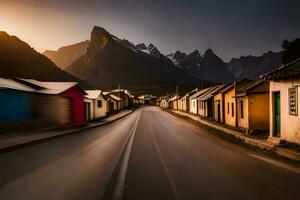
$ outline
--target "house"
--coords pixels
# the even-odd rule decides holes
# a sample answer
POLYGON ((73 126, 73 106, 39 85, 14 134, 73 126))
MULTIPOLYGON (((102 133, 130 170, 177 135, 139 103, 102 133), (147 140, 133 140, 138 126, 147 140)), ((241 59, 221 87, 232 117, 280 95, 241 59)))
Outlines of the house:
MULTIPOLYGON (((223 84, 221 85, 219 85, 211 87, 207 92, 197 98, 198 102, 198 112, 201 117, 209 118, 213 119, 216 113, 218 113, 219 112, 215 112, 214 97, 215 94, 217 93, 227 85, 223 84)), ((218 106, 217 109, 219 109, 218 106)))
POLYGON ((176 95, 172 96, 169 100, 170 108, 174 110, 178 110, 178 101, 180 98, 180 96, 179 95, 176 95))
POLYGON ((107 114, 111 114, 117 112, 121 110, 121 103, 122 99, 114 95, 107 92, 104 92, 103 94, 107 101, 107 105, 106 112, 107 114))
POLYGON ((196 94, 191 95, 189 99, 190 99, 189 104, 190 108, 189 109, 190 113, 198 115, 198 110, 199 112, 198 106, 198 102, 197 98, 202 95, 210 89, 211 88, 204 88, 206 89, 202 89, 195 93, 196 94))
POLYGON ((281 140, 285 140, 291 142, 300 144, 300 126, 299 105, 299 101, 300 95, 299 91, 300 81, 300 57, 294 61, 290 63, 281 66, 269 73, 260 77, 270 81, 270 90, 269 95, 270 103, 269 107, 270 113, 270 126, 269 137, 270 141, 277 142, 281 140))
POLYGON ((193 90, 184 95, 183 97, 178 100, 179 101, 178 105, 178 109, 185 112, 189 112, 190 106, 189 104, 190 100, 190 96, 191 96, 200 90, 197 88, 193 90))
POLYGON ((102 92, 100 91, 102 90, 85 90, 86 93, 84 101, 85 103, 86 119, 87 121, 96 120, 98 119, 106 116, 107 108, 107 101, 102 92))
POLYGON ((237 107, 236 100, 236 96, 237 90, 239 90, 247 86, 252 83, 252 81, 247 79, 244 79, 237 82, 231 84, 227 86, 219 92, 223 94, 223 100, 224 106, 223 113, 225 125, 226 124, 230 126, 235 126, 237 125, 236 110, 236 105, 237 107))
POLYGON ((85 123, 84 95, 86 95, 85 91, 80 87, 77 82, 51 82, 39 81, 32 79, 16 79, 16 81, 29 86, 35 88, 35 93, 40 95, 34 95, 33 104, 35 108, 35 113, 38 113, 38 118, 46 118, 50 121, 59 121, 60 124, 71 124, 75 125, 85 123))
POLYGON ((236 126, 243 129, 248 133, 252 134, 256 132, 267 132, 269 129, 269 81, 264 80, 260 79, 241 89, 236 92, 237 116, 237 122, 236 126))
POLYGON ((129 101, 130 97, 128 91, 124 89, 116 89, 109 92, 109 93, 117 97, 121 98, 119 109, 120 110, 121 110, 125 109, 129 107, 129 101))

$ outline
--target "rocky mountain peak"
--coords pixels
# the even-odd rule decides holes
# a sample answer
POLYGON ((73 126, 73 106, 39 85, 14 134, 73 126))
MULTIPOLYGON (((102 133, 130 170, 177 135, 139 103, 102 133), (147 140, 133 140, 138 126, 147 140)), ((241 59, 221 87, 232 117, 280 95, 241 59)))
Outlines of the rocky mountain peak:
POLYGON ((201 58, 201 56, 198 50, 196 50, 194 51, 188 55, 189 59, 196 60, 202 59, 201 58))
POLYGON ((185 59, 187 56, 186 54, 177 50, 174 55, 174 59, 179 60, 185 59))
POLYGON ((108 42, 111 37, 110 33, 105 30, 104 28, 96 26, 95 25, 91 33, 90 44, 89 51, 92 50, 101 50, 106 46, 108 42))
POLYGON ((160 57, 161 55, 160 51, 151 43, 148 47, 148 48, 150 55, 157 57, 160 57))
POLYGON ((204 57, 208 57, 215 56, 217 55, 213 52, 213 50, 209 48, 209 49, 206 50, 204 54, 204 57))
POLYGON ((145 44, 143 43, 139 43, 141 44, 137 44, 136 47, 138 50, 146 50, 147 48, 145 44))

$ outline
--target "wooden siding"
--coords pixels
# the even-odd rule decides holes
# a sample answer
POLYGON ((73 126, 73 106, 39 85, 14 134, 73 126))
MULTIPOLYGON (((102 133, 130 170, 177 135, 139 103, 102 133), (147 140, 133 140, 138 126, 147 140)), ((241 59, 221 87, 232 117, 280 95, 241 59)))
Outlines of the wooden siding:
POLYGON ((57 95, 33 95, 33 112, 36 118, 40 121, 51 124, 59 125, 71 123, 71 98, 64 97, 57 95))

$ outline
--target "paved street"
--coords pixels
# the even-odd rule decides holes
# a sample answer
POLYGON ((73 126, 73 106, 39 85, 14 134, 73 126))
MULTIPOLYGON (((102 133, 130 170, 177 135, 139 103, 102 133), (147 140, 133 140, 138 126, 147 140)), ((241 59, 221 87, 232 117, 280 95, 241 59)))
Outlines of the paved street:
POLYGON ((198 126, 183 119, 179 119, 155 107, 143 107, 126 117, 111 124, 58 138, 41 143, 28 146, 18 150, 0 154, 0 199, 69 199, 115 199, 138 200, 199 199, 300 199, 300 166, 279 160, 256 151, 226 141, 209 132, 216 132, 209 128, 198 126))

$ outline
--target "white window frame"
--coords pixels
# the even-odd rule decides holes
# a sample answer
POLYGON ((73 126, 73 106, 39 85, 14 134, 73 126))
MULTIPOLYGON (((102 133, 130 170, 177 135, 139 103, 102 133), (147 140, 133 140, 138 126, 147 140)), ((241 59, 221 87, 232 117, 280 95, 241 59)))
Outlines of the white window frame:
POLYGON ((298 116, 298 87, 290 87, 292 88, 288 88, 288 97, 289 111, 289 115, 298 116), (291 91, 294 90, 295 90, 295 112, 292 112, 291 109, 291 91))

